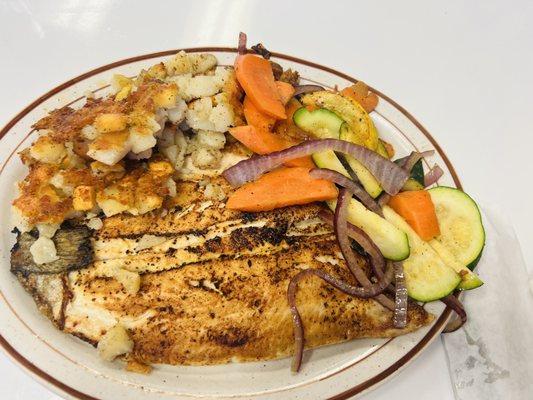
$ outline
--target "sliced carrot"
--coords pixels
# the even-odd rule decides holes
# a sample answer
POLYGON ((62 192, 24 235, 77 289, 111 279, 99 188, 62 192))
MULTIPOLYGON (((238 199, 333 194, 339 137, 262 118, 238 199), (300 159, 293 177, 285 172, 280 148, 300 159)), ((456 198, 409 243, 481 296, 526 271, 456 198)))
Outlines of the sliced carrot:
MULTIPOLYGON (((248 96, 246 96, 243 103, 243 109, 246 120, 248 124, 264 130, 271 131, 273 128, 276 121, 276 118, 262 112, 258 109, 248 96)), ((281 81, 275 81, 282 103, 285 105, 290 102, 294 94, 295 90, 292 85, 281 81)), ((292 118, 292 113, 289 117, 292 118)))
MULTIPOLYGON (((268 131, 262 130, 250 125, 229 128, 230 134, 249 149, 255 153, 262 155, 277 151, 283 150, 296 144, 268 131)), ((310 157, 306 156, 285 162, 285 165, 290 166, 295 166, 313 168, 315 165, 310 157)))
POLYGON ((275 83, 277 87, 282 103, 285 105, 289 102, 294 95, 295 91, 295 89, 291 84, 281 81, 276 81, 275 83))
POLYGON ((246 96, 243 102, 243 109, 246 121, 248 125, 251 125, 261 130, 270 131, 272 130, 276 121, 275 118, 261 112, 250 99, 246 96))
POLYGON ((402 192, 394 196, 389 200, 388 205, 404 218, 407 222, 423 240, 427 241, 439 235, 440 231, 434 205, 428 192, 424 190, 410 191, 402 192))
POLYGON ((335 185, 327 180, 315 179, 309 175, 309 168, 297 167, 291 168, 281 168, 265 174, 255 181, 244 185, 230 195, 226 204, 226 208, 237 210, 254 212, 265 211, 288 206, 306 204, 317 201, 322 201, 336 198, 338 194, 335 185))
POLYGON ((237 79, 247 95, 250 99, 261 112, 278 119, 286 119, 285 109, 282 102, 275 82, 271 65, 269 61, 252 54, 238 55, 234 65, 237 79))

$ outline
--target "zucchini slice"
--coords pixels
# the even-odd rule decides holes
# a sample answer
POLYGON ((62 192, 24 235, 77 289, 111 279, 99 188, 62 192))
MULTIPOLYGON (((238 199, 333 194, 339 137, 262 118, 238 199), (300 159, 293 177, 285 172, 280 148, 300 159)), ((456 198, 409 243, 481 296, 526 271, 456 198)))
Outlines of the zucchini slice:
POLYGON ((483 281, 479 277, 478 275, 468 269, 465 265, 460 263, 447 248, 442 245, 439 241, 432 239, 434 240, 429 241, 430 246, 433 248, 446 264, 456 271, 461 277, 461 281, 457 288, 457 289, 462 290, 471 290, 483 285, 483 281))
MULTIPOLYGON (((387 220, 381 217, 377 214, 368 210, 362 203, 352 198, 348 208, 348 221, 354 225, 362 229, 372 240, 380 250, 385 258, 395 261, 400 261, 409 257, 410 251, 410 247, 408 237, 403 231, 387 220)), ((335 199, 327 202, 328 206, 335 211, 336 203, 335 199)))
MULTIPOLYGON (((334 138, 349 141, 353 141, 352 132, 346 122, 335 113, 327 109, 322 108, 310 111, 303 107, 294 112, 293 120, 298 127, 303 130, 318 138, 334 138)), ((345 155, 346 160, 367 192, 375 199, 382 192, 382 188, 372 174, 360 163, 352 157, 345 155)), ((332 150, 322 152, 313 154, 313 158, 316 164, 321 168, 328 168, 339 172, 348 177, 350 177, 348 172, 335 155, 332 150)))
POLYGON ((311 111, 308 110, 304 107, 300 107, 293 115, 293 121, 299 128, 309 133, 318 138, 339 138, 339 134, 340 128, 344 121, 332 111, 323 108, 311 111))
POLYGON ((442 298, 453 292, 460 283, 461 279, 460 275, 444 262, 428 243, 423 241, 409 225, 397 214, 390 207, 386 206, 383 209, 385 219, 407 234, 411 251, 409 256, 403 263, 406 285, 409 296, 417 301, 428 302, 442 298))
POLYGON ((455 188, 441 186, 428 190, 434 203, 441 234, 433 240, 438 242, 451 253, 458 262, 473 270, 479 260, 485 244, 485 233, 479 208, 472 198, 462 191, 455 188))
MULTIPOLYGON (((378 197, 383 191, 380 185, 373 175, 356 159, 347 155, 345 155, 346 160, 354 172, 356 173, 357 177, 366 191, 374 198, 378 197)), ((343 123, 340 128, 340 139, 343 140, 350 141, 350 131, 348 125, 345 123, 343 123)))
POLYGON ((305 105, 311 105, 327 109, 335 113, 347 123, 349 127, 350 141, 357 144, 363 145, 372 150, 376 150, 378 143, 378 136, 376 131, 373 127, 373 123, 370 117, 358 102, 352 99, 330 91, 319 91, 307 94, 302 97, 302 103, 305 105))

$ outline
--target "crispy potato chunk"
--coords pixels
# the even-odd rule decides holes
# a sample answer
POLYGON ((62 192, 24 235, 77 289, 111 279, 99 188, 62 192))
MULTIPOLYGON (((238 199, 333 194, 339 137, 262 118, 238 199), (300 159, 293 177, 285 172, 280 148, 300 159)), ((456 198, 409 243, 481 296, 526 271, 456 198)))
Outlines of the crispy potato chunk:
POLYGON ((127 331, 121 324, 117 324, 106 333, 100 340, 97 347, 100 357, 107 361, 113 361, 117 356, 132 352, 134 343, 131 340, 127 331))
POLYGON ((95 129, 100 133, 104 133, 120 131, 124 130, 126 128, 128 119, 126 115, 121 113, 106 113, 98 115, 95 119, 94 124, 95 129))
POLYGON ((124 157, 131 149, 131 145, 129 141, 129 132, 126 130, 116 132, 111 132, 102 134, 95 140, 89 144, 87 155, 95 160, 107 165, 114 165, 124 157))
POLYGON ((55 141, 48 135, 43 135, 38 138, 35 143, 31 146, 30 151, 30 155, 35 159, 41 162, 49 164, 59 164, 64 157, 66 156, 67 152, 66 148, 63 143, 55 141))
POLYGON ((94 186, 80 185, 75 188, 73 194, 73 209, 80 211, 87 211, 92 209, 96 205, 95 198, 95 190, 94 186))

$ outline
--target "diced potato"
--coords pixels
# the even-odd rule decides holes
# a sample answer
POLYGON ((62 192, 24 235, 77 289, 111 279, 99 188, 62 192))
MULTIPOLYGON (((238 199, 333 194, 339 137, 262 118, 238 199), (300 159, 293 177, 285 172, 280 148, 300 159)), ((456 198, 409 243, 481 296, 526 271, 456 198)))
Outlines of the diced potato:
POLYGON ((107 198, 99 199, 97 195, 97 203, 107 217, 110 217, 114 215, 119 214, 128 210, 128 206, 112 198, 107 198))
POLYGON ((96 138, 98 135, 99 134, 96 128, 92 125, 85 125, 81 130, 81 136, 82 136, 87 139, 92 140, 96 139, 96 138))
POLYGON ((126 86, 124 87, 118 91, 115 97, 115 101, 119 102, 127 98, 131 92, 133 88, 133 86, 126 86))
POLYGON ((129 131, 126 130, 122 131, 102 134, 95 140, 89 144, 87 155, 92 158, 106 165, 114 165, 124 157, 132 148, 129 137, 129 131))
POLYGON ((223 92, 211 98, 204 98, 191 102, 189 105, 186 116, 188 125, 193 129, 202 130, 207 130, 221 132, 226 132, 234 122, 234 116, 233 109, 229 103, 227 97, 223 92), (212 106, 214 102, 216 105, 212 106))
POLYGON ((113 361, 117 356, 132 352, 134 344, 125 328, 121 325, 117 324, 103 335, 100 339, 97 347, 100 357, 107 361, 113 361))
POLYGON ((96 217, 89 219, 89 221, 85 224, 91 229, 96 230, 100 230, 103 226, 103 222, 101 218, 97 218, 96 217))
POLYGON ((109 176, 114 179, 119 179, 124 176, 125 172, 124 164, 121 162, 112 165, 108 165, 103 163, 99 161, 95 161, 90 164, 91 170, 93 174, 98 177, 107 177, 109 176))
POLYGON ((176 105, 178 92, 178 87, 174 84, 165 86, 161 86, 160 90, 154 94, 152 98, 155 106, 158 107, 171 108, 176 105))
POLYGON ((36 264, 43 264, 55 261, 59 259, 54 242, 49 238, 41 236, 30 246, 30 252, 32 255, 33 259, 36 264))
POLYGON ((84 211, 91 210, 95 205, 95 190, 94 186, 81 185, 74 188, 73 199, 73 209, 80 211, 84 211))
POLYGON ((130 130, 130 134, 131 150, 135 153, 140 153, 146 150, 150 149, 156 145, 157 141, 154 136, 154 132, 150 129, 145 127, 131 127, 130 130))
POLYGON ((98 191, 96 197, 96 201, 98 205, 102 210, 107 217, 108 217, 127 211, 131 206, 133 202, 132 200, 124 190, 120 190, 119 186, 113 185, 108 187, 101 191, 98 191))
POLYGON ((192 153, 191 158, 194 165, 199 168, 204 169, 210 169, 217 168, 219 165, 222 157, 222 153, 218 150, 205 148, 198 148, 192 153))
POLYGON ((167 72, 165 66, 163 62, 151 66, 146 73, 151 77, 163 80, 167 76, 167 72))
POLYGON ((154 161, 149 163, 149 170, 158 173, 165 174, 169 175, 173 173, 174 169, 170 162, 161 160, 163 161, 154 161))
POLYGON ((214 131, 198 130, 196 137, 197 145, 200 147, 205 147, 215 149, 222 149, 226 142, 226 138, 224 133, 214 131))
POLYGON ((221 186, 216 184, 209 183, 205 186, 204 193, 204 198, 209 199, 221 201, 225 199, 226 195, 224 191, 221 186))
POLYGON ((160 152, 174 164, 172 165, 176 165, 178 156, 178 153, 179 149, 177 145, 170 145, 172 146, 164 147, 160 148, 160 152))
POLYGON ((51 185, 65 193, 66 195, 70 196, 73 194, 74 186, 70 185, 65 182, 64 176, 62 171, 58 171, 49 181, 51 185))
POLYGON ((51 164, 59 164, 64 157, 66 156, 67 152, 64 144, 56 142, 49 136, 40 136, 36 141, 30 148, 30 153, 31 157, 41 162, 51 164))
POLYGON ((132 86, 133 86, 133 81, 132 79, 120 74, 115 74, 112 79, 111 82, 112 87, 116 93, 118 92, 125 87, 132 86))
POLYGON ((174 124, 177 124, 181 122, 185 118, 185 114, 187 110, 187 106, 186 102, 182 99, 179 99, 174 107, 167 110, 168 120, 174 124))
POLYGON ((126 128, 128 120, 127 115, 120 113, 105 113, 97 116, 94 122, 94 126, 99 133, 106 133, 111 132, 122 131, 126 128))
POLYGON ((233 125, 234 121, 234 113, 233 108, 230 103, 225 93, 221 93, 213 97, 213 100, 216 104, 211 113, 210 117, 210 121, 213 123, 214 127, 212 130, 220 132, 226 132, 233 125))
POLYGON ((140 194, 137 198, 135 206, 139 214, 144 214, 154 210, 161 207, 163 203, 163 197, 153 194, 140 194))
POLYGON ((197 74, 203 73, 213 68, 217 65, 217 60, 215 56, 211 54, 188 54, 183 51, 182 50, 164 64, 169 75, 179 75, 188 73, 197 74))
POLYGON ((43 236, 44 237, 49 238, 53 238, 56 232, 60 227, 60 224, 42 223, 36 225, 37 228, 39 233, 39 237, 43 236))

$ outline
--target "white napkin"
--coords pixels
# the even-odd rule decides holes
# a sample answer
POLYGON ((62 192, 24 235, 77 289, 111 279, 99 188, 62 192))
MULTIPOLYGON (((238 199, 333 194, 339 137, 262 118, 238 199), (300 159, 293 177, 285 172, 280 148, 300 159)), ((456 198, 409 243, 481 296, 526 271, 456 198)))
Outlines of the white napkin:
POLYGON ((520 400, 533 399, 533 294, 520 247, 513 229, 498 212, 490 208, 483 208, 484 224, 487 238, 483 256, 476 270, 484 282, 484 286, 463 294, 462 300, 468 313, 468 323, 456 332, 443 335, 443 340, 448 358, 451 378, 457 400, 520 400))

